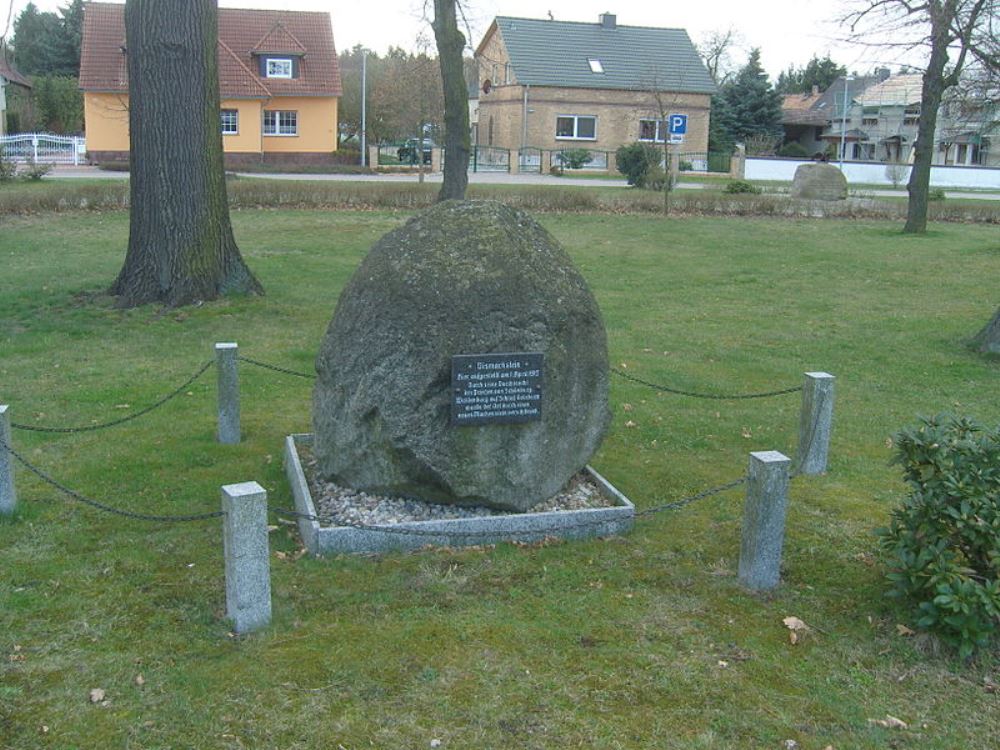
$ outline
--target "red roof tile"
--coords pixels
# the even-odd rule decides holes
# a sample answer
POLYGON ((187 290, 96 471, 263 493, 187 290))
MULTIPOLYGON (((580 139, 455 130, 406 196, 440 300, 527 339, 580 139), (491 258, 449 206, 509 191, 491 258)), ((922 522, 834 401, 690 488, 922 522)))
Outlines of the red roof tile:
MULTIPOLYGON (((342 92, 338 61, 328 13, 312 12, 221 8, 219 12, 219 77, 221 98, 265 98, 271 96, 339 96, 342 92), (298 77, 293 79, 263 78, 259 76, 259 54, 265 52, 299 55, 298 77)), ((85 6, 81 55, 80 88, 86 91, 128 91, 124 51, 124 5, 117 3, 87 2, 85 6)))

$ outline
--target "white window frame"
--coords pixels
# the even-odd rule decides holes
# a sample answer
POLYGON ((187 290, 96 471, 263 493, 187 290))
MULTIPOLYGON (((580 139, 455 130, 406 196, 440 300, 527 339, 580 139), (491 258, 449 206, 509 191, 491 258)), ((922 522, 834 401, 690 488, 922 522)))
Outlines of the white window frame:
POLYGON ((265 78, 272 78, 289 79, 293 78, 294 68, 293 60, 290 58, 273 58, 267 57, 265 64, 265 78))
POLYGON ((639 132, 638 141, 650 143, 665 143, 667 125, 666 121, 659 119, 650 117, 648 118, 640 118, 639 123, 639 132), (645 138, 642 137, 642 127, 645 122, 651 123, 655 123, 655 134, 653 139, 645 138))
POLYGON ((239 135, 239 112, 237 109, 229 108, 224 108, 220 110, 220 127, 222 135, 239 135), (227 122, 225 116, 226 113, 232 113, 232 129, 227 129, 227 122))
POLYGON ((598 119, 596 115, 586 115, 558 114, 556 118, 556 140, 585 141, 592 142, 598 140, 598 131, 597 129, 598 119), (579 136, 579 129, 580 120, 586 119, 593 120, 594 126, 594 132, 593 136, 579 136), (559 135, 559 119, 573 119, 573 136, 559 135))
POLYGON ((291 110, 264 110, 262 128, 263 135, 271 137, 294 137, 298 136, 297 122, 297 111, 291 110), (272 116, 273 123, 268 123, 269 115, 272 116))

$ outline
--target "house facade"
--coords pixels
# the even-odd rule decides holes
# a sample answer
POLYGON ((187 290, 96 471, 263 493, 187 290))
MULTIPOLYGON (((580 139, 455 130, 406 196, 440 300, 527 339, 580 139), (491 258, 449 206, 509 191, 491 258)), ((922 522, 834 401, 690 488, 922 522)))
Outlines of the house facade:
POLYGON ((619 146, 637 141, 662 144, 669 137, 665 118, 674 114, 687 115, 687 131, 676 147, 680 153, 707 156, 710 97, 717 89, 685 30, 621 26, 612 14, 603 14, 596 23, 496 17, 475 52, 479 71, 479 112, 476 138, 478 146, 493 146, 516 151, 585 149, 613 154, 619 146))
MULTIPOLYGON (((840 78, 823 94, 785 96, 783 107, 783 123, 786 141, 798 141, 812 155, 824 154, 848 160, 891 163, 911 163, 922 112, 922 76, 918 74, 901 74, 891 77, 888 70, 882 69, 873 77, 840 78)), ((1000 135, 996 131, 996 101, 949 100, 947 95, 938 113, 932 162, 937 165, 1000 166, 1000 135), (991 149, 991 142, 997 142, 997 148, 991 149)))
POLYGON ((8 128, 8 112, 14 113, 18 111, 15 102, 19 99, 26 99, 31 88, 31 84, 29 80, 14 68, 7 58, 7 49, 0 45, 0 136, 4 136, 11 130, 18 130, 18 127, 8 128))
MULTIPOLYGON (((218 12, 219 37, 217 51, 221 103, 220 123, 227 166, 254 162, 320 164, 332 162, 337 146, 340 76, 329 13, 220 8, 218 12)), ((84 95, 84 120, 88 156, 93 162, 128 160, 128 91, 123 4, 88 2, 85 6, 81 52, 80 87, 84 95)))

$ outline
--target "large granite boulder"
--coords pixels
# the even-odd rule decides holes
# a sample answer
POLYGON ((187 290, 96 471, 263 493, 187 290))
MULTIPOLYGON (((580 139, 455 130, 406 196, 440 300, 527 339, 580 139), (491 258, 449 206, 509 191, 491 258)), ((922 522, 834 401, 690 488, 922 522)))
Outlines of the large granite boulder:
POLYGON ((846 178, 840 169, 829 164, 821 163, 799 165, 794 175, 791 191, 791 197, 800 199, 832 201, 847 199, 848 187, 846 178))
POLYGON ((499 203, 447 201, 421 214, 377 241, 341 294, 317 359, 318 378, 313 397, 314 448, 322 476, 361 490, 464 505, 483 504, 503 509, 524 510, 558 492, 573 474, 583 468, 600 443, 609 421, 607 339, 599 309, 585 282, 554 238, 528 215, 499 203), (452 355, 539 352, 543 355, 540 419, 512 424, 450 425, 452 355))

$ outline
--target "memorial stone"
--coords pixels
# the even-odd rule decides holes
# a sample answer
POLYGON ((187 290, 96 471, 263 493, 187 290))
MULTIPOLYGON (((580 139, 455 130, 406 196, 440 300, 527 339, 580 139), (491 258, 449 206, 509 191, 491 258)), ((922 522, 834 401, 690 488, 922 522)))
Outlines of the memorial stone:
POLYGON ((525 510, 559 491, 574 473, 583 468, 600 443, 609 421, 606 335, 598 307, 583 278, 552 236, 526 214, 498 203, 447 201, 425 212, 377 241, 342 293, 317 358, 318 377, 313 399, 314 447, 321 476, 363 491, 422 498, 429 501, 525 510))
POLYGON ((841 170, 831 164, 818 163, 814 164, 801 164, 794 174, 790 197, 807 200, 814 200, 833 201, 846 199, 848 194, 847 180, 841 170))

